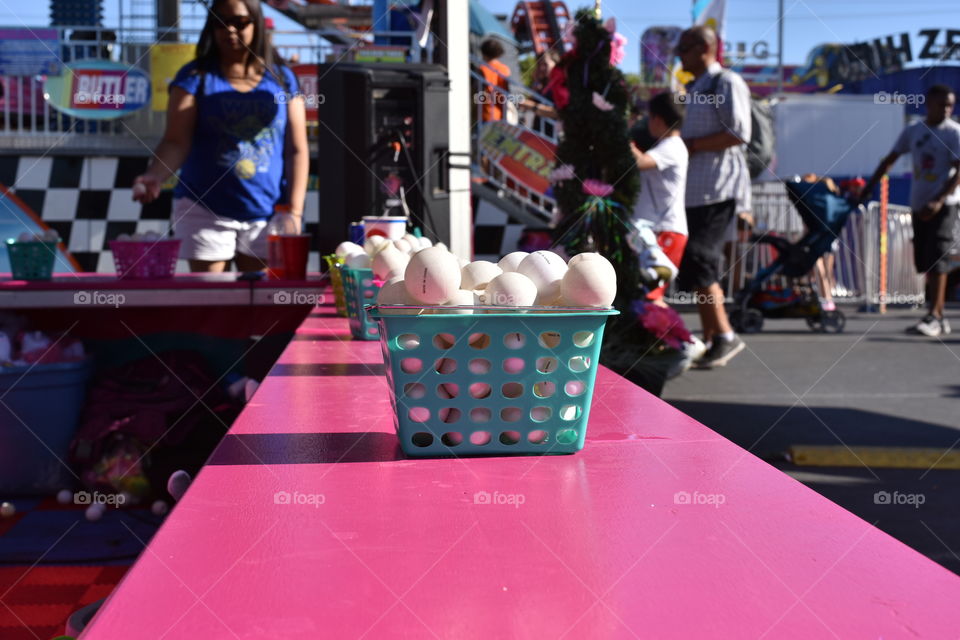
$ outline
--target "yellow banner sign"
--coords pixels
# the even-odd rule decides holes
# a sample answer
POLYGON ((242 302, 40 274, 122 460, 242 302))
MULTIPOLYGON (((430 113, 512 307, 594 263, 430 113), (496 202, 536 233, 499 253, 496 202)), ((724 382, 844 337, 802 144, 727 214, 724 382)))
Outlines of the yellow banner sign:
POLYGON ((152 94, 152 111, 166 111, 168 100, 168 87, 181 67, 195 58, 195 45, 184 43, 157 43, 152 47, 150 55, 152 94))

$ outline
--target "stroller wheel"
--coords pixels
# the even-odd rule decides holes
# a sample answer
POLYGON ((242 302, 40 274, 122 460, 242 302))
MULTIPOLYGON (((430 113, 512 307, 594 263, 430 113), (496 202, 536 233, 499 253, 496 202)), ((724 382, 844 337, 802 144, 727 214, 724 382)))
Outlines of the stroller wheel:
POLYGON ((756 309, 747 309, 737 308, 730 312, 729 320, 735 331, 746 334, 759 333, 762 329, 764 321, 764 317, 760 311, 756 309))
POLYGON ((840 310, 834 310, 830 311, 826 311, 821 314, 822 330, 827 333, 839 333, 844 331, 846 320, 845 316, 840 310))
POLYGON ((823 325, 821 319, 821 315, 817 315, 815 316, 806 316, 805 319, 808 325, 811 330, 817 332, 821 332, 824 330, 823 325))

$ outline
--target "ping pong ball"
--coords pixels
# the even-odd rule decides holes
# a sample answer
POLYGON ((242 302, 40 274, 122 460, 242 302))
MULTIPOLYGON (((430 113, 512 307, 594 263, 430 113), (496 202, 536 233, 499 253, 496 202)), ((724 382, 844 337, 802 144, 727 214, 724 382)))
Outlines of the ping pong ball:
POLYGON ((416 300, 424 304, 437 305, 446 302, 460 289, 461 279, 460 267, 457 258, 443 249, 436 246, 422 250, 412 256, 405 270, 404 281, 408 293, 416 300))
POLYGON ((496 265, 504 272, 511 272, 516 271, 521 263, 529 254, 527 252, 518 251, 505 255, 496 265))
POLYGON ((359 253, 351 254, 346 257, 344 264, 348 267, 354 269, 368 269, 371 265, 370 257, 365 253, 359 253))
POLYGON ((134 184, 133 189, 133 197, 140 197, 146 194, 147 190, 145 185, 139 181, 138 183, 134 184))
POLYGON ((368 254, 373 254, 378 247, 388 243, 387 239, 384 236, 374 235, 368 237, 365 241, 363 247, 368 254))
POLYGON ((613 267, 606 258, 599 256, 595 259, 582 259, 569 267, 561 282, 561 294, 564 302, 576 306, 606 307, 611 305, 616 295, 616 274, 613 267))
POLYGON ((585 253, 581 253, 574 256, 568 261, 568 267, 572 267, 579 262, 586 260, 607 260, 601 254, 594 252, 587 252, 585 253))
POLYGON ((485 303, 495 306, 516 307, 533 305, 537 297, 537 287, 529 278, 519 273, 511 272, 506 272, 490 280, 482 296, 485 303))
POLYGON ((424 249, 429 248, 433 245, 432 241, 428 238, 424 236, 424 237, 419 238, 420 249, 424 249))
POLYGON ((495 277, 503 273, 501 268, 489 261, 473 261, 461 269, 461 289, 477 289, 488 283, 495 277))
POLYGON ((375 276, 384 280, 403 274, 410 259, 408 255, 401 250, 393 246, 388 246, 376 254, 372 260, 372 266, 375 276))
MULTIPOLYGON (((405 254, 409 254, 413 250, 414 246, 405 238, 398 239, 393 241, 393 246, 400 251, 405 254)), ((419 248, 419 243, 417 243, 417 248, 419 248)))
MULTIPOLYGON (((471 306, 475 304, 475 295, 473 291, 461 289, 454 293, 452 297, 444 303, 444 306, 471 306)), ((443 310, 442 313, 460 314, 461 315, 474 313, 472 309, 451 309, 449 310, 443 310)))
MULTIPOLYGON (((385 283, 378 293, 377 300, 377 305, 412 305, 417 304, 408 294, 403 280, 396 280, 385 283)), ((399 309, 397 310, 383 310, 384 313, 395 315, 417 315, 418 311, 415 309, 399 309)))
POLYGON ((355 243, 346 240, 338 245, 335 251, 335 256, 343 258, 353 253, 364 252, 364 248, 355 243))
POLYGON ((541 250, 531 253, 522 260, 516 271, 527 277, 536 285, 538 292, 538 302, 545 303, 554 301, 560 295, 560 283, 568 268, 566 264, 560 256, 550 251, 541 250))

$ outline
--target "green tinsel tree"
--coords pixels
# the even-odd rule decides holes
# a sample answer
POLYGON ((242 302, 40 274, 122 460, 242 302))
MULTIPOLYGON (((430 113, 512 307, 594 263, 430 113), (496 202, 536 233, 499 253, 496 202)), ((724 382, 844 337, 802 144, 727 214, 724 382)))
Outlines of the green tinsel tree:
POLYGON ((638 261, 627 242, 628 224, 639 188, 639 174, 630 150, 626 119, 629 91, 623 73, 611 64, 612 35, 591 9, 580 9, 576 15, 574 34, 576 42, 574 49, 565 55, 555 72, 561 81, 555 95, 564 134, 557 150, 555 193, 560 215, 555 231, 555 241, 571 255, 587 251, 598 251, 612 262, 618 274, 618 296, 615 305, 623 311, 629 311, 629 303, 638 296, 638 261), (606 184, 613 189, 604 197, 588 194, 592 187, 599 187, 602 194, 606 184))

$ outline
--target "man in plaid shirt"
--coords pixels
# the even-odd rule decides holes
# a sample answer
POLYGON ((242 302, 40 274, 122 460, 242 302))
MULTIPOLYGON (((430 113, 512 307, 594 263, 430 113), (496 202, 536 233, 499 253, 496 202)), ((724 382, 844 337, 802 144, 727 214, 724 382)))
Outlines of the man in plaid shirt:
POLYGON ((698 26, 687 30, 681 36, 676 50, 685 70, 694 76, 684 97, 687 116, 680 131, 690 155, 687 177, 685 203, 689 235, 687 247, 679 271, 678 284, 681 289, 695 292, 705 342, 711 345, 695 365, 703 368, 723 366, 746 346, 734 332, 726 315, 719 271, 720 259, 729 228, 736 212, 750 208, 750 178, 745 155, 745 145, 751 136, 750 94, 747 85, 739 75, 723 68, 717 61, 717 36, 710 27, 698 26))

